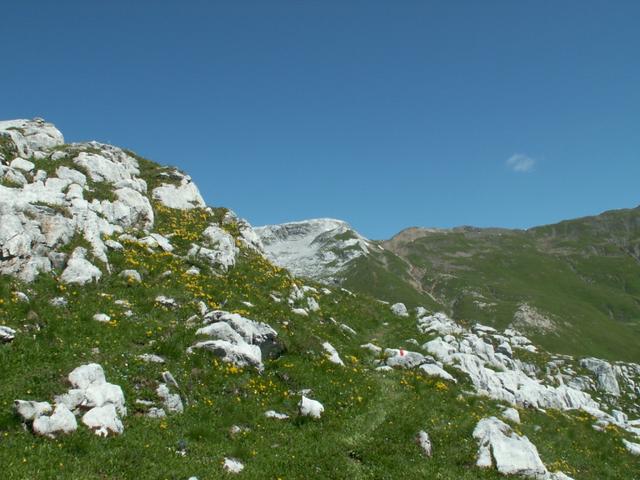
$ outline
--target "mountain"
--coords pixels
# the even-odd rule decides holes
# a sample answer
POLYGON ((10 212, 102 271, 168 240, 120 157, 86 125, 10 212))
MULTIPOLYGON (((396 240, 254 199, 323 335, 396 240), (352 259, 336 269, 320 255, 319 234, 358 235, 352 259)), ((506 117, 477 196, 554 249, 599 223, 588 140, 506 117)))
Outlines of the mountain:
MULTIPOLYGON (((454 318, 416 300, 423 297, 435 305, 441 293, 422 292, 404 257, 374 242, 367 241, 340 222, 323 220, 286 228, 255 229, 227 208, 206 206, 193 179, 176 168, 160 166, 128 150, 95 142, 65 144, 63 134, 42 119, 0 122, 0 370, 3 374, 0 392, 0 462, 6 479, 186 479, 237 476, 250 479, 403 478, 496 479, 509 475, 547 480, 633 478, 640 469, 640 364, 561 354, 545 349, 514 327, 495 329, 469 318, 454 318), (291 235, 311 256, 306 272, 320 259, 336 281, 341 269, 372 268, 377 288, 384 288, 383 273, 394 293, 375 296, 390 299, 405 288, 415 292, 415 306, 389 305, 365 293, 295 276, 268 259, 279 250, 297 256, 280 243, 291 235)), ((538 235, 560 235, 559 229, 538 235)))
MULTIPOLYGON (((358 292, 365 292, 385 300, 442 309, 457 319, 472 319, 500 328, 515 327, 525 332, 542 345, 551 350, 575 355, 594 355, 612 359, 640 360, 640 251, 640 208, 614 211, 527 230, 464 227, 445 229, 408 228, 387 241, 369 242, 371 254, 354 259, 332 274, 344 286, 358 292)), ((322 279, 321 273, 314 278, 322 279)))
POLYGON ((353 260, 369 254, 370 246, 369 242, 354 230, 345 222, 333 219, 314 219, 305 221, 260 227, 255 229, 261 240, 268 257, 275 263, 290 270, 294 275, 310 278, 321 281, 335 281, 335 275, 344 270, 353 260))

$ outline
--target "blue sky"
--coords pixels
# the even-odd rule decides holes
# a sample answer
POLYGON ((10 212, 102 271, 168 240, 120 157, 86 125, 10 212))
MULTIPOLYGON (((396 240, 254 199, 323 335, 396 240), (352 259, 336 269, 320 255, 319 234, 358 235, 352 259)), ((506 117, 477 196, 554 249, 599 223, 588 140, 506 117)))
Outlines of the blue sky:
POLYGON ((93 139, 124 146, 161 163, 175 165, 193 175, 209 204, 230 207, 256 225, 317 217, 343 218, 370 238, 385 238, 412 225, 447 227, 457 225, 524 227, 640 204, 640 1, 380 1, 376 0, 134 1, 7 2, 2 8, 3 45, 0 78, 0 118, 43 117, 59 126, 69 142, 93 139))

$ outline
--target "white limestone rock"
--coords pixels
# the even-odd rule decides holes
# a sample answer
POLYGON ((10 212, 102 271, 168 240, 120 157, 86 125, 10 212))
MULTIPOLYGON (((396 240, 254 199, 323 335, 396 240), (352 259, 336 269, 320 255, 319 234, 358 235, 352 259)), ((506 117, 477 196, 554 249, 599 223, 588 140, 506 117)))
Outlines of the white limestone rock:
POLYGON ((162 295, 160 295, 155 298, 155 302, 160 305, 167 308, 175 308, 179 305, 178 304, 175 300, 175 299, 162 295))
POLYGON ((580 361, 580 365, 594 373, 596 378, 598 389, 608 394, 616 397, 620 396, 620 387, 617 380, 615 372, 611 364, 603 360, 595 358, 585 358, 580 361))
POLYGON ((112 318, 108 315, 103 313, 97 313, 92 317, 94 321, 99 321, 97 322, 105 323, 109 322, 111 319, 112 318))
POLYGON ((137 355, 137 358, 146 363, 157 363, 161 364, 165 363, 165 359, 157 355, 153 354, 144 353, 144 354, 137 355))
POLYGON ((502 412, 502 417, 507 420, 517 424, 520 424, 521 422, 519 413, 517 409, 510 407, 509 408, 505 408, 502 412))
POLYGON ((108 403, 102 406, 93 408, 84 414, 82 418, 82 423, 92 430, 93 430, 95 434, 102 437, 106 437, 111 434, 119 435, 123 433, 124 427, 117 413, 115 405, 108 403))
POLYGON ((294 308, 290 311, 295 314, 301 316, 308 317, 309 315, 308 311, 306 309, 302 308, 294 308))
POLYGON ((328 342, 323 342, 322 346, 326 353, 326 357, 330 362, 340 366, 344 366, 344 363, 336 349, 328 342))
POLYGON ((631 442, 624 439, 623 438, 623 443, 628 452, 634 455, 639 455, 640 457, 640 444, 631 442))
POLYGON ((245 466, 239 460, 225 457, 223 463, 223 468, 226 472, 234 474, 238 474, 244 470, 245 466))
POLYGON ((324 411, 324 406, 319 402, 315 400, 306 397, 303 394, 298 406, 300 415, 304 416, 308 416, 316 419, 320 418, 324 411))
POLYGON ((423 430, 418 432, 416 438, 416 442, 420 448, 423 454, 427 457, 432 457, 432 444, 428 433, 423 430))
POLYGON ((280 420, 285 420, 290 418, 289 415, 282 413, 277 412, 273 410, 267 410, 264 415, 265 417, 280 420))
POLYGON ((409 351, 404 349, 392 349, 388 348, 383 351, 386 357, 385 364, 394 368, 402 368, 409 369, 414 368, 428 361, 425 356, 418 352, 409 351))
POLYGON ((262 322, 258 322, 244 317, 240 315, 220 310, 215 310, 206 314, 205 318, 205 322, 225 322, 235 330, 247 343, 260 346, 262 350, 276 347, 277 341, 277 332, 267 324, 262 322))
POLYGON ((31 422, 40 416, 51 413, 52 409, 51 404, 47 402, 30 401, 20 400, 14 400, 14 409, 24 422, 31 422))
POLYGON ((69 383, 75 388, 85 390, 92 385, 100 385, 106 383, 106 380, 103 368, 99 364, 93 363, 82 365, 73 370, 68 376, 69 383))
POLYGON ((18 155, 28 158, 36 152, 50 149, 64 144, 64 139, 61 132, 52 124, 38 118, 32 120, 20 119, 16 120, 0 121, 0 135, 6 136, 10 137, 16 147, 18 155))
POLYGON ((396 303, 390 306, 391 310, 395 315, 402 317, 408 317, 409 315, 408 311, 406 307, 403 303, 396 303))
POLYGON ((203 349, 211 352, 220 358, 224 363, 231 363, 240 367, 255 367, 258 371, 262 371, 263 367, 262 360, 262 355, 259 347, 255 345, 245 344, 235 345, 227 341, 221 340, 209 340, 211 341, 198 342, 188 349, 188 353, 192 353, 195 349, 203 349))
POLYGON ((56 176, 60 179, 68 181, 69 184, 76 184, 83 188, 87 182, 86 176, 82 173, 77 170, 69 168, 65 166, 59 166, 56 171, 56 176))
POLYGON ((54 401, 56 405, 64 404, 68 409, 75 413, 82 405, 85 399, 85 391, 81 389, 70 389, 67 393, 55 396, 54 401))
POLYGON ((11 168, 12 168, 20 170, 24 172, 30 172, 35 168, 35 164, 29 161, 19 157, 16 157, 10 164, 11 168))
POLYGON ((382 352, 382 348, 372 343, 368 343, 360 346, 360 347, 365 349, 374 354, 374 355, 378 355, 382 352))
POLYGON ((123 392, 120 386, 106 382, 99 384, 93 383, 84 390, 84 399, 81 404, 84 407, 92 408, 95 407, 102 407, 108 404, 114 405, 118 415, 125 416, 127 412, 125 405, 125 400, 123 392))
POLYGON ((119 277, 124 279, 129 282, 134 283, 140 283, 142 280, 140 273, 136 270, 130 269, 126 270, 123 270, 119 275, 119 277))
MULTIPOLYGON (((94 153, 80 152, 73 162, 84 170, 88 172, 89 177, 95 182, 105 182, 116 185, 120 182, 124 182, 131 181, 134 177, 139 175, 138 165, 136 160, 130 157, 120 150, 115 147, 110 148, 101 148, 101 154, 94 153)), ((122 183, 119 185, 130 185, 127 183, 122 183)), ((146 191, 146 184, 144 189, 146 191)))
POLYGON ((226 322, 217 322, 201 328, 196 331, 196 335, 204 335, 229 342, 230 343, 238 345, 246 343, 242 336, 237 332, 226 322))
POLYGON ((68 303, 67 299, 64 297, 54 297, 49 301, 50 305, 57 307, 65 307, 69 304, 68 303))
POLYGON ((432 363, 424 363, 417 368, 424 373, 429 376, 437 377, 455 383, 458 381, 449 373, 441 367, 436 364, 432 363))
POLYGON ((271 357, 279 354, 282 348, 277 338, 277 333, 267 324, 251 320, 240 315, 220 310, 205 313, 204 322, 206 326, 199 329, 196 334, 209 336, 217 339, 198 343, 190 347, 189 351, 202 348, 211 351, 225 362, 232 363, 241 367, 252 366, 262 372, 263 367, 262 360, 263 356, 271 357))
POLYGON ((307 297, 307 302, 309 311, 313 312, 317 312, 321 309, 318 303, 315 298, 311 297, 307 297))
POLYGON ((505 423, 494 417, 489 417, 479 421, 474 430, 473 436, 478 442, 479 447, 476 465, 485 468, 494 466, 502 475, 520 475, 533 478, 543 477, 547 474, 547 470, 541 459, 535 446, 529 441, 527 437, 518 435, 505 423))
POLYGON ((85 259, 86 253, 86 249, 82 247, 77 247, 73 252, 65 269, 60 276, 60 281, 66 284, 74 284, 83 285, 90 282, 99 280, 101 278, 102 274, 101 270, 85 259))
POLYGON ((420 332, 425 334, 436 333, 440 335, 456 335, 462 333, 463 329, 445 314, 441 312, 439 312, 432 315, 418 318, 417 325, 420 332))
POLYGON ((33 430, 36 434, 52 438, 59 434, 68 434, 74 432, 77 428, 77 422, 73 413, 63 404, 56 405, 56 407, 51 416, 41 415, 35 418, 33 422, 33 430))
POLYGON ((160 383, 156 390, 156 393, 161 399, 166 410, 171 413, 183 413, 184 407, 180 395, 178 394, 171 393, 167 385, 163 383, 160 383))
POLYGON ((7 326, 0 326, 0 342, 4 343, 8 343, 14 340, 17 331, 7 326))
POLYGON ((204 208, 206 205, 198 189, 189 176, 184 176, 181 180, 178 186, 171 184, 164 184, 154 189, 152 193, 153 198, 159 201, 167 207, 182 210, 188 210, 196 208, 204 208))
POLYGON ((236 245, 234 237, 217 225, 210 225, 202 233, 206 246, 193 244, 189 252, 189 256, 202 258, 214 267, 219 267, 225 271, 234 266, 239 250, 236 245))

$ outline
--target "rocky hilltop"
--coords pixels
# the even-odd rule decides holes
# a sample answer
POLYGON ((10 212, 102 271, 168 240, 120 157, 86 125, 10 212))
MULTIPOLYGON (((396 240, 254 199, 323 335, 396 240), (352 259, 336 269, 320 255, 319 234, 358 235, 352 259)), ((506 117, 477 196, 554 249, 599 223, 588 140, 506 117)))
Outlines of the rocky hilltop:
MULTIPOLYGON (((38 119, 0 122, 0 369, 4 372, 0 400, 0 460, 5 478, 79 478, 201 479, 232 475, 247 478, 415 478, 496 479, 508 475, 547 480, 633 478, 640 469, 640 366, 635 363, 549 352, 514 325, 498 329, 467 317, 451 317, 434 302, 422 305, 388 304, 364 293, 297 277, 269 260, 323 281, 374 259, 395 272, 394 254, 359 236, 343 221, 319 220, 255 229, 226 208, 206 206, 194 182, 183 172, 156 164, 130 151, 94 142, 67 144, 55 126, 38 119)), ((544 326, 533 307, 522 308, 519 315, 527 325, 533 317, 544 326)))

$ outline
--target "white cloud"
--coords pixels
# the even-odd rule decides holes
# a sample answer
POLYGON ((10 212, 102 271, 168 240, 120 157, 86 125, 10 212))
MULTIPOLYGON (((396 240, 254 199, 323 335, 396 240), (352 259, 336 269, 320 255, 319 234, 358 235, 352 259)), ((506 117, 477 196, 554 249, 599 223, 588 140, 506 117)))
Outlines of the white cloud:
POLYGON ((534 166, 535 166, 536 160, 524 154, 519 154, 519 153, 511 156, 506 162, 507 167, 508 167, 515 172, 523 173, 527 173, 532 171, 534 166))

